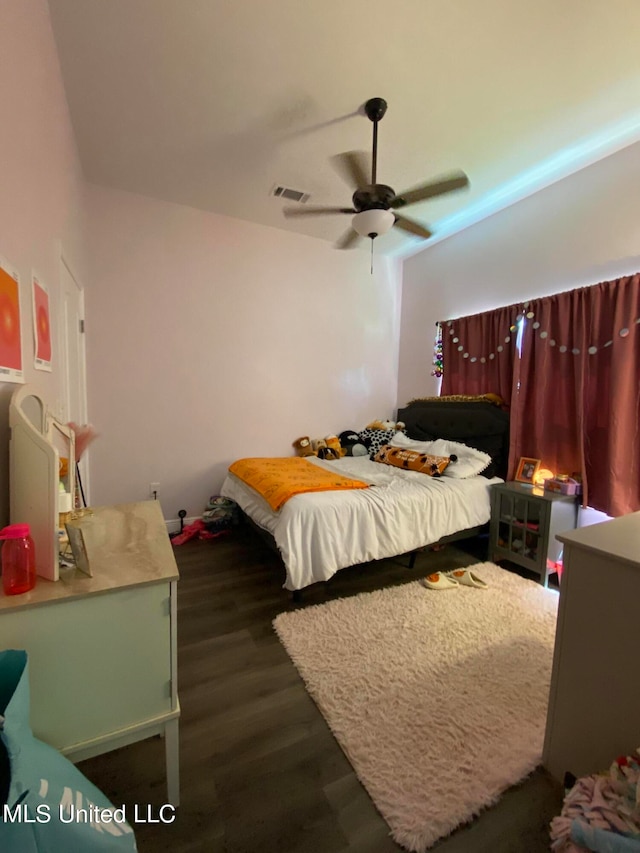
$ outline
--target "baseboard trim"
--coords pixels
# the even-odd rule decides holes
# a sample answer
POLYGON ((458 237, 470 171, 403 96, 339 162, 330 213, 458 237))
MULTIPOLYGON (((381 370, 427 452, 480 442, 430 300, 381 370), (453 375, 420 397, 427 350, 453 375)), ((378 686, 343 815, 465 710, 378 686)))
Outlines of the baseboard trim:
MULTIPOLYGON (((174 519, 165 519, 165 522, 167 529, 168 534, 177 533, 180 531, 180 521, 179 517, 174 519)), ((201 518, 201 516, 197 516, 195 517, 185 517, 184 522, 185 527, 193 523, 201 518)))

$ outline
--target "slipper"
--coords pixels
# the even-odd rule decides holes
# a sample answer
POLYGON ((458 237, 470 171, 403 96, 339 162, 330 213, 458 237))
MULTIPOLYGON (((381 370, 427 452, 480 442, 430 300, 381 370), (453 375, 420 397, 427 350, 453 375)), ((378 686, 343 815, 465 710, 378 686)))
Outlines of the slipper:
POLYGON ((443 589, 452 589, 458 587, 458 583, 456 579, 450 577, 446 574, 442 572, 438 572, 429 575, 424 578, 420 579, 420 583, 424 586, 430 589, 434 589, 438 590, 443 589))
POLYGON ((448 578, 458 583, 458 584, 482 589, 487 589, 488 585, 476 575, 468 569, 458 569, 447 573, 448 578))

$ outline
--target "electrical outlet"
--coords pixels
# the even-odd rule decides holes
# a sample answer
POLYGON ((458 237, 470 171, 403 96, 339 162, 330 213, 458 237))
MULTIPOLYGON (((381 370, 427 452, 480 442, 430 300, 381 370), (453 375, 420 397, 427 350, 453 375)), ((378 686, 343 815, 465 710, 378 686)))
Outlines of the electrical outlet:
POLYGON ((155 500, 159 499, 160 482, 151 482, 150 485, 150 497, 155 500))

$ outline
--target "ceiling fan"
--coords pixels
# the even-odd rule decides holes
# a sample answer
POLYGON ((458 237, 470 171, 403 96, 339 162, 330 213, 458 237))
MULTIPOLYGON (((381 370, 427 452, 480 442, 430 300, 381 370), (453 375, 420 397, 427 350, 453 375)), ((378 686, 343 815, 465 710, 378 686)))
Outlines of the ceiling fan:
POLYGON ((398 194, 388 185, 377 183, 377 145, 378 123, 386 114, 387 104, 383 98, 371 98, 364 104, 366 116, 373 122, 373 142, 371 180, 369 180, 366 155, 359 151, 344 152, 332 158, 337 169, 355 189, 352 198, 352 207, 290 207, 283 210, 285 217, 309 216, 331 214, 353 214, 352 225, 336 244, 336 248, 345 249, 353 247, 360 237, 368 237, 372 239, 389 231, 394 225, 411 234, 427 239, 433 234, 428 228, 413 220, 396 213, 396 209, 469 186, 469 180, 463 172, 458 171, 420 185, 398 194))

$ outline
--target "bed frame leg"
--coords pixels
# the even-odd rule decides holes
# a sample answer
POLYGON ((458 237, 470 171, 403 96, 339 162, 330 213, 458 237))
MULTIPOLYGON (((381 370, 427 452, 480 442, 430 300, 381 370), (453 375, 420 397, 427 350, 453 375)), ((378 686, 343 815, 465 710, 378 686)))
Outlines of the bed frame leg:
POLYGON ((296 590, 292 591, 292 601, 295 603, 300 603, 302 600, 302 591, 300 590, 296 590))
POLYGON ((412 551, 409 557, 409 562, 407 567, 410 569, 414 568, 417 557, 417 551, 412 551))

